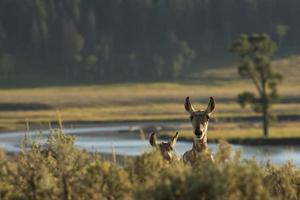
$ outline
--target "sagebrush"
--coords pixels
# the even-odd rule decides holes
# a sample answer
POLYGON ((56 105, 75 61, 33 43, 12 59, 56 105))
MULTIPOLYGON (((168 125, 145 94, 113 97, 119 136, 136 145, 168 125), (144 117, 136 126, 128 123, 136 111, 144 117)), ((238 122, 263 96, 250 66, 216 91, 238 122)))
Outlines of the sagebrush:
POLYGON ((0 150, 0 199, 36 200, 41 199, 157 199, 231 199, 286 199, 295 200, 300 199, 300 170, 296 166, 289 162, 281 166, 276 166, 269 163, 264 167, 254 160, 242 160, 240 152, 232 152, 229 144, 220 141, 219 150, 215 155, 215 162, 213 163, 205 156, 201 155, 193 166, 183 164, 181 160, 169 162, 163 159, 160 152, 154 151, 148 152, 128 160, 123 166, 105 160, 99 155, 80 150, 74 146, 74 137, 64 134, 62 130, 56 130, 49 135, 46 144, 42 145, 34 141, 29 150, 25 150, 14 156, 7 155, 5 151, 0 150))

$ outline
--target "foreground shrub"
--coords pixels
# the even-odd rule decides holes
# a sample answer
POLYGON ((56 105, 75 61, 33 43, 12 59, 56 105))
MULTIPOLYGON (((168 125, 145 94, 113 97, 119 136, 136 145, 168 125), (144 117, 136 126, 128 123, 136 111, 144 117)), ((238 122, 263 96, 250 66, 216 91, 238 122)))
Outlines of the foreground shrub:
POLYGON ((0 199, 3 200, 9 199, 12 195, 14 190, 13 185, 10 184, 10 177, 9 168, 13 168, 10 166, 10 162, 9 164, 8 159, 4 150, 0 149, 0 199))
POLYGON ((15 194, 18 194, 18 198, 23 199, 30 199, 34 200, 39 199, 55 199, 56 195, 55 194, 57 189, 56 184, 57 186, 57 179, 51 171, 51 160, 44 156, 39 147, 33 144, 31 151, 21 153, 17 156, 16 161, 14 168, 10 167, 10 170, 9 170, 11 178, 11 184, 14 186, 15 194))
MULTIPOLYGON (((147 187, 142 186, 136 191, 135 195, 136 199, 186 199, 236 199, 259 199, 263 200, 268 199, 272 199, 271 195, 263 184, 263 178, 265 174, 264 168, 262 168, 256 161, 240 161, 238 153, 233 159, 230 153, 229 145, 225 144, 221 144, 220 149, 221 150, 216 157, 215 163, 211 162, 209 153, 205 153, 199 157, 197 161, 193 167, 187 166, 179 162, 175 163, 170 163, 171 167, 166 167, 160 170, 159 176, 155 179, 150 179, 153 183, 147 187)), ((147 168, 147 166, 140 166, 142 167, 147 168)))
POLYGON ((78 180, 79 187, 80 189, 78 194, 77 199, 131 199, 131 182, 129 181, 129 177, 126 171, 120 167, 117 166, 109 162, 105 161, 98 160, 87 165, 84 174, 78 180), (78 197, 81 196, 81 198, 78 197))
POLYGON ((267 164, 266 169, 267 174, 264 178, 265 185, 273 196, 276 196, 281 199, 292 200, 300 199, 300 172, 299 168, 298 168, 290 162, 289 162, 284 165, 280 167, 273 165, 270 163, 267 164))
POLYGON ((146 184, 149 180, 158 179, 162 171, 163 170, 169 167, 169 162, 164 160, 160 152, 155 150, 156 151, 147 152, 133 159, 133 161, 129 163, 127 163, 127 169, 129 172, 132 179, 132 181, 136 181, 139 184, 146 184))
POLYGON ((232 153, 230 145, 225 142, 220 142, 219 150, 215 155, 215 162, 211 161, 209 152, 199 156, 197 160, 193 166, 185 165, 179 159, 170 162, 163 159, 159 151, 147 152, 131 159, 123 166, 102 159, 99 155, 90 153, 77 149, 74 145, 74 138, 64 134, 62 130, 56 130, 50 134, 46 143, 42 145, 35 142, 31 143, 29 150, 25 150, 15 156, 7 156, 5 152, 0 149, 0 200, 12 199, 16 200, 62 199, 66 200, 75 199, 111 199, 189 199, 214 200, 265 199, 284 199, 295 200, 300 199, 300 170, 290 162, 282 166, 276 166, 269 163, 265 166, 260 165, 254 160, 242 160, 240 152, 232 153))

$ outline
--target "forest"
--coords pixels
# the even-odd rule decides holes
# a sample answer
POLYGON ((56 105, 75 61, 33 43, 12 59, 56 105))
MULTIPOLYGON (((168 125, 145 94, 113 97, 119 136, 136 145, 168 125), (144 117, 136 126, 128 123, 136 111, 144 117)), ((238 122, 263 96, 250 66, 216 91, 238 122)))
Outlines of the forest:
POLYGON ((151 199, 254 200, 300 200, 300 194, 300 106, 299 85, 300 67, 300 0, 0 0, 0 200, 79 199, 105 199, 109 200, 120 199, 151 199), (160 143, 154 142, 155 132, 160 143))
POLYGON ((224 1, 212 0, 52 0, 0 0, 0 83, 25 83, 33 80, 39 82, 47 81, 84 82, 100 83, 109 82, 173 81, 188 78, 188 74, 206 67, 216 66, 235 58, 227 52, 231 44, 241 33, 268 33, 277 43, 281 53, 295 53, 300 47, 300 28, 298 20, 300 16, 300 0, 228 0, 224 1))

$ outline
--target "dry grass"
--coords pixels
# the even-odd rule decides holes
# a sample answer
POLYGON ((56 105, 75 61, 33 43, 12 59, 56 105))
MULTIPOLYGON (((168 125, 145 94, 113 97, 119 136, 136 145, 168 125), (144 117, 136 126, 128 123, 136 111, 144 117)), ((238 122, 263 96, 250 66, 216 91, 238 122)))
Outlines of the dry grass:
MULTIPOLYGON (((262 129, 260 124, 254 123, 217 123, 213 124, 210 124, 208 132, 208 139, 219 139, 240 138, 258 138, 262 136, 262 129)), ((271 126, 270 130, 269 137, 273 138, 296 137, 300 137, 300 130, 299 123, 293 122, 286 122, 284 123, 276 123, 271 126)), ((194 137, 191 129, 186 129, 188 130, 183 130, 179 132, 180 137, 190 139, 194 137)), ((171 136, 175 133, 173 132, 164 132, 163 134, 171 136)))
MULTIPOLYGON (((32 88, 22 89, 1 89, 0 92, 1 97, 0 104, 20 104, 37 103, 45 105, 52 109, 22 111, 18 110, 4 111, 0 111, 0 129, 10 129, 23 128, 25 121, 36 122, 57 121, 57 109, 59 110, 64 121, 116 121, 139 120, 157 120, 180 119, 186 118, 186 114, 183 108, 183 103, 186 96, 190 96, 198 109, 206 107, 209 96, 214 96, 217 102, 217 109, 215 113, 216 117, 233 116, 243 116, 256 115, 249 108, 245 109, 241 109, 235 101, 237 94, 243 91, 254 89, 251 82, 239 79, 234 66, 217 69, 204 70, 202 74, 194 74, 194 76, 199 78, 200 82, 182 83, 162 83, 140 84, 121 84, 85 86, 32 88)), ((300 77, 300 56, 279 60, 274 62, 275 69, 283 73, 285 78, 279 89, 280 95, 285 99, 300 99, 300 82, 297 77, 300 77)), ((281 104, 274 105, 273 109, 276 114, 300 114, 300 103, 281 104)))
MULTIPOLYGON (((46 123, 50 121, 57 121, 59 113, 64 121, 103 121, 101 122, 110 121, 130 121, 153 120, 176 120, 185 119, 188 117, 183 107, 183 103, 162 103, 160 104, 148 104, 132 106, 133 105, 120 105, 85 107, 69 107, 60 109, 59 111, 55 110, 27 111, 4 111, 0 112, 0 128, 2 125, 2 129, 11 129, 13 130, 15 126, 22 129, 27 121, 38 123, 46 123)), ((218 103, 216 112, 214 114, 215 117, 249 116, 253 116, 257 115, 248 108, 242 109, 236 103, 218 103)), ((273 109, 275 114, 297 114, 300 109, 300 104, 286 104, 288 105, 278 104, 273 109)), ((205 108, 206 104, 196 104, 196 108, 205 108)))

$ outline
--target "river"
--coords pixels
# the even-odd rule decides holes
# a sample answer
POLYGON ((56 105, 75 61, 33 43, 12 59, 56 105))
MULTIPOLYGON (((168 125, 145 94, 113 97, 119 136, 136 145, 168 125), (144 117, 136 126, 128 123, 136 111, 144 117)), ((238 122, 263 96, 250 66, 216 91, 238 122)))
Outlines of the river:
MULTIPOLYGON (((94 152, 107 153, 112 153, 113 150, 117 153, 115 154, 132 156, 139 155, 146 151, 152 149, 147 140, 142 140, 137 136, 129 136, 121 131, 129 131, 132 127, 131 125, 122 125, 120 126, 115 124, 111 125, 92 127, 63 129, 65 133, 74 135, 76 139, 75 145, 79 148, 94 152)), ((264 164, 269 160, 276 164, 282 164, 290 160, 291 160, 298 166, 300 166, 300 146, 258 146, 236 145, 231 145, 233 150, 242 150, 242 158, 249 159, 255 157, 260 163, 264 164)), ((42 135, 37 131, 32 131, 28 132, 18 132, 0 133, 0 148, 4 148, 7 152, 16 152, 20 151, 20 143, 25 134, 32 138, 36 138, 38 136, 43 141, 50 131, 42 131, 42 135)), ((176 145, 176 151, 179 156, 191 148, 192 144, 191 142, 180 141, 180 137, 176 145)), ((218 144, 211 143, 209 146, 213 153, 217 152, 218 148, 218 144)))

